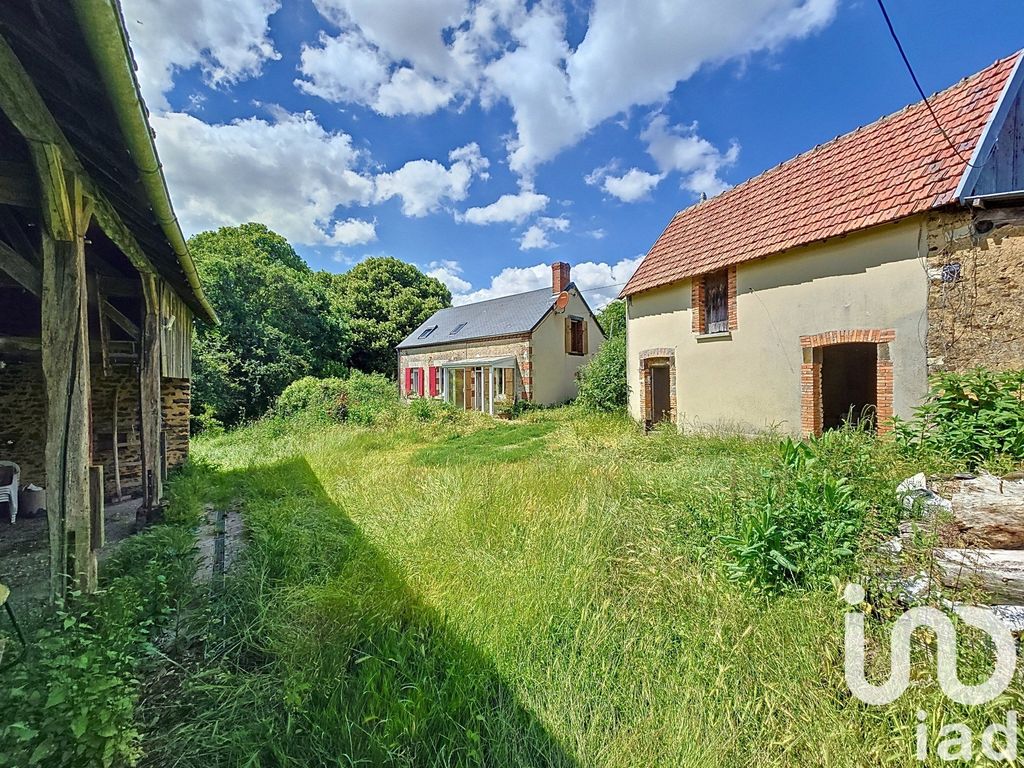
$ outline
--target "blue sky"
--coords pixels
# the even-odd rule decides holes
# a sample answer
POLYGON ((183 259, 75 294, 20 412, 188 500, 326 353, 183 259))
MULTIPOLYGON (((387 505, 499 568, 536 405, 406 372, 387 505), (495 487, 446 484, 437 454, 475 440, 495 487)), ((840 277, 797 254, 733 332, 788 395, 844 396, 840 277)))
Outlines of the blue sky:
MULTIPOLYGON (((617 0, 525 2, 521 0, 123 0, 126 21, 174 201, 186 233, 251 220, 262 221, 286 236, 313 267, 341 272, 368 255, 392 255, 415 264, 447 282, 458 302, 536 288, 551 279, 547 264, 560 259, 575 265, 574 277, 596 306, 613 296, 674 213, 799 153, 916 100, 916 93, 873 0, 617 0)), ((1024 46, 1024 3, 1014 1, 888 0, 889 12, 926 91, 939 90, 1024 46)))

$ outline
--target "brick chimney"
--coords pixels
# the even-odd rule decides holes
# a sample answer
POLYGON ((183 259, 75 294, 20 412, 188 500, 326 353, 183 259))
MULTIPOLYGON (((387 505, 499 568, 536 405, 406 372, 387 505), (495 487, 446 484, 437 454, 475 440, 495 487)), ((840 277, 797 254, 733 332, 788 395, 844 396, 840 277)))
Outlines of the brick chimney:
POLYGON ((556 295, 567 289, 570 282, 570 264, 563 262, 557 262, 552 264, 552 293, 556 295))

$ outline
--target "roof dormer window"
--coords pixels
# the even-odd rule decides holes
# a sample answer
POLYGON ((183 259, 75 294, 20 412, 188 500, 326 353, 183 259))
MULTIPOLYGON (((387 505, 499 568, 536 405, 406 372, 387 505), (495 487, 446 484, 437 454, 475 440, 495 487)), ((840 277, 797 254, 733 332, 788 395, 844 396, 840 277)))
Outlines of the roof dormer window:
POLYGON ((418 339, 424 339, 428 337, 437 329, 438 325, 433 325, 433 326, 426 328, 419 334, 418 339))
POLYGON ((467 323, 463 322, 455 326, 449 335, 453 336, 457 334, 464 329, 467 323))

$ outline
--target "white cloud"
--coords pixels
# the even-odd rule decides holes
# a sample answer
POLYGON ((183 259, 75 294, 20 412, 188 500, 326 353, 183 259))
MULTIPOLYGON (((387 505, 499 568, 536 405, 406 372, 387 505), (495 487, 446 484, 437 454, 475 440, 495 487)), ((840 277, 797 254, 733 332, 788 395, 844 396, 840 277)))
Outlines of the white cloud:
POLYGON ((347 238, 367 238, 374 226, 365 222, 339 221, 334 218, 337 207, 368 204, 373 195, 373 180, 355 170, 363 159, 347 134, 325 131, 310 113, 290 114, 278 111, 274 123, 253 117, 224 124, 209 124, 183 112, 152 116, 151 120, 179 217, 187 233, 254 220, 263 222, 294 242, 304 244, 336 244, 347 238))
POLYGON ((555 245, 548 237, 549 232, 565 232, 569 230, 570 222, 566 217, 539 217, 536 222, 527 229, 520 240, 520 250, 525 250, 549 248, 555 245))
POLYGON ((310 94, 332 101, 345 102, 372 103, 380 86, 388 80, 388 61, 355 33, 332 37, 320 32, 319 47, 303 45, 300 56, 300 68, 307 78, 294 81, 300 89, 310 94), (345 66, 337 66, 342 61, 345 66))
POLYGON ((486 170, 489 166, 489 161, 481 155, 478 145, 472 143, 452 151, 449 155, 451 165, 447 168, 437 161, 420 159, 408 162, 396 171, 381 173, 376 178, 375 202, 383 202, 395 197, 401 198, 403 215, 413 217, 421 217, 438 210, 446 202, 458 202, 466 198, 471 181, 476 177, 486 178, 486 170))
POLYGON ((667 116, 657 114, 641 134, 641 138, 647 143, 648 151, 663 174, 676 170, 683 175, 682 185, 696 194, 705 193, 712 197, 730 186, 718 176, 720 170, 734 163, 738 157, 739 145, 734 142, 725 153, 706 140, 696 134, 696 123, 689 126, 669 126, 667 116))
POLYGON ((463 271, 459 263, 453 260, 431 261, 425 274, 439 280, 449 288, 453 295, 467 292, 471 290, 471 283, 465 280, 461 275, 463 271))
POLYGON ((375 241, 377 237, 375 222, 369 222, 362 220, 351 218, 344 221, 339 221, 335 223, 329 242, 331 244, 346 246, 363 245, 375 241))
POLYGON ((165 94, 171 89, 175 71, 198 66, 209 84, 216 86, 228 85, 260 74, 264 62, 280 58, 269 36, 269 19, 280 7, 280 0, 223 0, 213 3, 203 0, 123 0, 122 5, 133 52, 139 64, 138 74, 144 96, 153 110, 167 109, 165 94))
MULTIPOLYGON (((615 298, 636 269, 644 255, 640 255, 634 258, 627 258, 613 264, 601 262, 584 262, 572 266, 571 277, 595 312, 615 298)), ((527 267, 508 267, 492 278, 489 286, 475 291, 453 292, 453 303, 459 305, 543 288, 551 286, 551 267, 546 262, 527 267)))
POLYGON ((549 199, 546 195, 539 194, 529 189, 525 189, 516 194, 504 194, 493 203, 486 206, 469 208, 458 218, 467 222, 478 225, 513 222, 519 224, 526 220, 530 216, 542 210, 547 206, 549 199))
POLYGON ((652 174, 635 167, 618 176, 610 172, 614 169, 615 163, 596 169, 585 177, 586 184, 596 185, 609 194, 624 202, 634 202, 648 198, 649 194, 664 178, 664 174, 652 174))
POLYGON ((512 109, 516 132, 508 143, 510 168, 529 179, 535 167, 577 142, 595 126, 638 105, 656 104, 668 98, 678 83, 689 78, 703 66, 717 65, 778 47, 819 30, 833 19, 839 0, 675 0, 594 0, 582 42, 573 50, 567 39, 565 12, 556 2, 527 3, 514 0, 432 0, 393 0, 316 0, 318 9, 347 35, 358 35, 360 56, 367 48, 376 60, 386 60, 383 73, 375 62, 373 88, 337 88, 352 77, 346 49, 321 39, 322 61, 307 50, 303 56, 304 88, 333 99, 357 101, 386 114, 423 113, 443 107, 456 97, 478 98, 485 107, 504 100, 512 109))
POLYGON ((602 240, 606 235, 606 231, 602 228, 598 228, 596 229, 587 231, 585 234, 590 237, 596 240, 602 240))

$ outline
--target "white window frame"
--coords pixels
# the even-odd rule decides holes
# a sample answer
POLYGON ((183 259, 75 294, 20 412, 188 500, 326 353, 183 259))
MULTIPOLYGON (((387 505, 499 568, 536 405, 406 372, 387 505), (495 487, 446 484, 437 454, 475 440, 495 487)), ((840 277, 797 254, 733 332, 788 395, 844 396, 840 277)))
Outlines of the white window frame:
POLYGON ((411 367, 410 372, 410 388, 409 396, 420 396, 420 380, 422 373, 422 367, 411 367))

